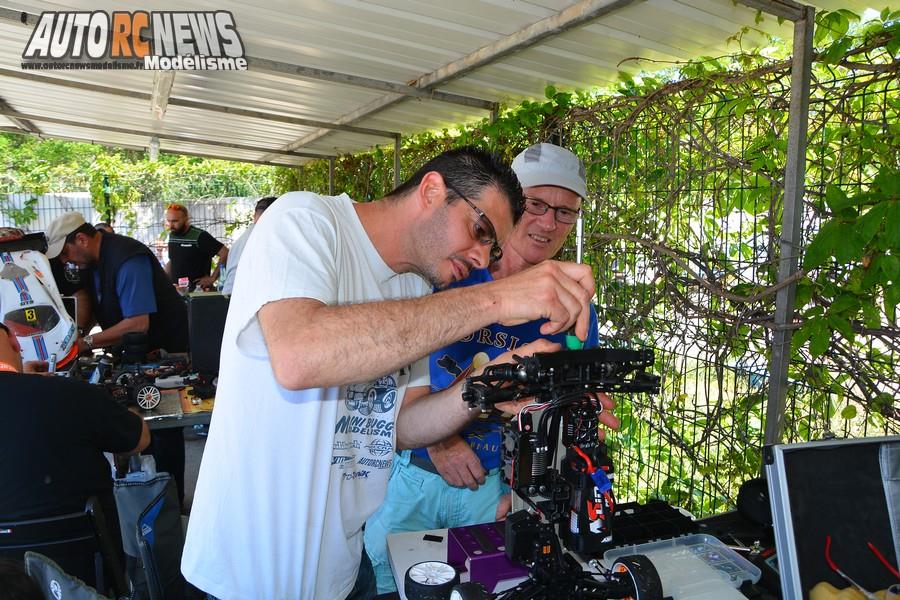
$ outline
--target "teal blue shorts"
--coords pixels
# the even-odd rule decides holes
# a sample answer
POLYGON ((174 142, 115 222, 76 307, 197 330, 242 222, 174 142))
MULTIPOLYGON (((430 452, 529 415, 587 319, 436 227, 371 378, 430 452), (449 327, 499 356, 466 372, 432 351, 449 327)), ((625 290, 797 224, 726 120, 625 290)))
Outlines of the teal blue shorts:
POLYGON ((441 476, 409 464, 410 451, 406 450, 395 456, 385 501, 377 512, 367 521, 365 531, 365 548, 369 555, 375 572, 379 594, 397 591, 388 558, 386 536, 393 533, 455 527, 495 521, 497 504, 508 488, 503 485, 498 468, 489 473, 484 484, 474 491, 467 488, 456 488, 445 482, 441 476))

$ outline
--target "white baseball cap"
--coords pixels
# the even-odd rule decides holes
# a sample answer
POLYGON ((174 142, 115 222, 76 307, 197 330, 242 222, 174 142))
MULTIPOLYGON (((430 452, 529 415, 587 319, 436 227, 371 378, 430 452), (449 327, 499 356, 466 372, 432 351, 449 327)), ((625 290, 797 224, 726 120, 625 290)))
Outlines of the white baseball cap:
POLYGON ((45 233, 48 243, 48 248, 46 254, 51 259, 57 257, 62 251, 65 242, 65 238, 71 233, 86 223, 82 214, 78 212, 67 212, 53 221, 47 228, 45 233))
POLYGON ((512 168, 516 174, 523 188, 547 185, 561 187, 572 191, 582 198, 586 197, 586 191, 585 168, 581 160, 574 154, 565 148, 549 143, 539 143, 531 146, 515 157, 512 163, 512 168))

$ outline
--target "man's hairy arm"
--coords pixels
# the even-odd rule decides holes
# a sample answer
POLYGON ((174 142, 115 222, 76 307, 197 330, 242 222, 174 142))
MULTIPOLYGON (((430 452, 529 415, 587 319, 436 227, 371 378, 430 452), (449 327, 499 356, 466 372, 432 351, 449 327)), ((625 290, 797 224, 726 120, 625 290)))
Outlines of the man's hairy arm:
POLYGON ((421 298, 339 306, 330 306, 308 298, 291 298, 268 303, 257 312, 276 380, 282 387, 295 390, 369 381, 406 365, 491 323, 518 323, 544 317, 551 320, 541 328, 546 335, 561 331, 575 323, 580 338, 586 338, 589 320, 588 304, 595 288, 590 268, 584 265, 548 262, 518 274, 493 282, 471 287, 452 289, 421 298))
POLYGON ((450 290, 422 298, 337 306, 328 306, 316 300, 305 298, 286 299, 266 304, 259 310, 258 315, 276 380, 283 387, 294 390, 331 386, 372 380, 410 364, 434 350, 463 337, 475 329, 490 323, 491 303, 486 295, 471 299, 462 290, 450 290))

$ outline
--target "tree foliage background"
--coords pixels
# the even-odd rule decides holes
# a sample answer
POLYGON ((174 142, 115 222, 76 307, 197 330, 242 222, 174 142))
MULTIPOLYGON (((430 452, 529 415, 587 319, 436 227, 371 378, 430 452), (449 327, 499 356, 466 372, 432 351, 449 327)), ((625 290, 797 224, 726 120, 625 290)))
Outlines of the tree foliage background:
MULTIPOLYGON (((735 53, 676 65, 640 64, 654 76, 623 77, 617 90, 570 92, 547 87, 545 102, 527 102, 504 110, 499 119, 405 139, 400 163, 405 176, 438 152, 467 143, 496 150, 509 159, 533 142, 549 140, 571 147, 587 164, 590 193, 585 212, 585 260, 595 268, 603 337, 611 344, 645 344, 656 348, 665 391, 657 398, 621 398, 617 410, 624 426, 610 438, 617 457, 619 496, 636 499, 660 496, 703 515, 732 505, 738 484, 759 472, 767 386, 767 358, 772 339, 780 238, 790 82, 788 47, 776 39, 768 48, 742 48, 743 30, 732 37, 735 53)), ((817 15, 802 235, 802 269, 795 278, 798 285, 785 439, 799 442, 832 434, 855 436, 898 433, 900 328, 897 321, 900 269, 900 13, 887 10, 865 24, 851 12, 842 10, 817 15)), ((222 196, 257 196, 297 189, 328 190, 328 163, 311 163, 299 169, 270 168, 165 155, 152 164, 142 154, 87 145, 0 135, 0 193, 90 189, 97 207, 102 206, 106 176, 113 210, 127 212, 135 203, 222 196)), ((335 189, 361 201, 380 198, 393 188, 393 152, 378 149, 337 159, 335 189)))

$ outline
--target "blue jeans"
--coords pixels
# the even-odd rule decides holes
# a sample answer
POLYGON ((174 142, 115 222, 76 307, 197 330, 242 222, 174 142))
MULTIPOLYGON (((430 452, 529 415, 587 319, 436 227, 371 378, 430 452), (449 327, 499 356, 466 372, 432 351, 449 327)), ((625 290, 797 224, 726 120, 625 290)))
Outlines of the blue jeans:
MULTIPOLYGON (((377 581, 378 594, 397 591, 388 556, 386 536, 392 533, 427 530, 495 522, 497 503, 507 490, 504 486, 498 469, 492 470, 478 490, 450 486, 441 476, 409 464, 410 451, 406 450, 395 457, 385 499, 381 507, 367 522, 365 532, 365 547, 371 559, 377 581)), ((401 578, 405 575, 398 573, 401 578)))

